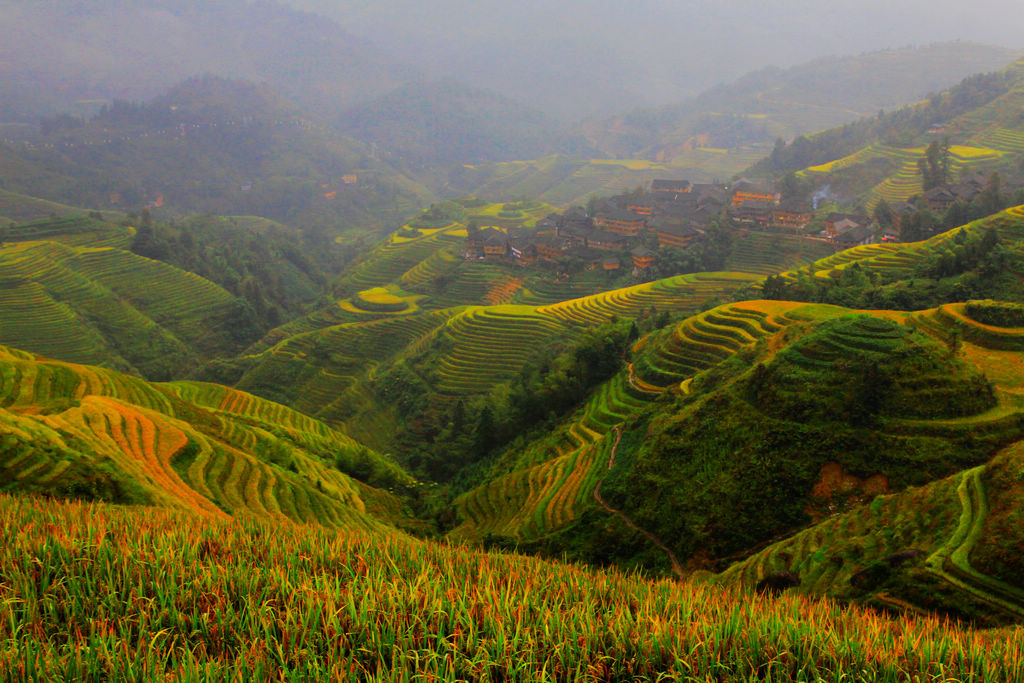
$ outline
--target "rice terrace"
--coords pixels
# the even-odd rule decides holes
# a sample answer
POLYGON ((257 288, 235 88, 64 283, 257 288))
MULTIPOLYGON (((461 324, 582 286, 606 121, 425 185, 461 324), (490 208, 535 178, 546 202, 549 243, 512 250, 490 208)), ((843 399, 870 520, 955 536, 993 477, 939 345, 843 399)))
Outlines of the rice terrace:
POLYGON ((0 93, 0 683, 68 681, 552 681, 739 683, 1013 683, 1024 680, 1024 53, 1021 13, 980 0, 965 14, 940 1, 922 11, 898 0, 867 20, 855 0, 754 14, 732 2, 686 14, 680 8, 570 2, 416 6, 385 0, 356 7, 316 0, 100 0, 90 3, 0 1, 5 46, 0 93), (805 28, 842 25, 842 36, 805 28))

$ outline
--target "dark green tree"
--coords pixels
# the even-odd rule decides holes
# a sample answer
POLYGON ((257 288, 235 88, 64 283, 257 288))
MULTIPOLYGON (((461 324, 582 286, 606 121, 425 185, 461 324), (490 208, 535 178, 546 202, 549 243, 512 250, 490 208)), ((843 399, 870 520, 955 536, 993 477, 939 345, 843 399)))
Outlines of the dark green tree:
POLYGON ((949 181, 951 162, 950 141, 948 137, 943 139, 941 143, 937 140, 932 141, 926 149, 924 156, 918 162, 918 168, 923 180, 923 184, 926 191, 944 184, 949 181))

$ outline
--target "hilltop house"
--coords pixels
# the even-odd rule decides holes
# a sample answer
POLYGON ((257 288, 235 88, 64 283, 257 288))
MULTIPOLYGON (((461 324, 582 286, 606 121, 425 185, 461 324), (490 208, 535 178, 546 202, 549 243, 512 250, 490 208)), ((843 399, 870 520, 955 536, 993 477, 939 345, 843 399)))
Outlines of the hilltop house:
POLYGON ((582 235, 587 233, 594 228, 594 220, 580 207, 572 207, 555 219, 557 228, 556 232, 560 237, 565 233, 576 235, 582 235))
POLYGON ((969 202, 976 198, 986 187, 987 181, 980 173, 972 172, 964 176, 959 182, 946 184, 933 188, 924 193, 924 198, 929 208, 936 213, 944 212, 957 201, 969 202))
POLYGON ((483 246, 483 254, 485 258, 492 259, 498 259, 503 258, 509 254, 509 240, 507 234, 494 228, 485 228, 479 231, 480 239, 483 246))
POLYGON ((646 218, 652 216, 655 206, 655 202, 650 200, 636 200, 628 203, 626 208, 635 214, 646 218))
POLYGON ((552 235, 550 236, 538 236, 533 240, 533 244, 536 250, 538 259, 545 262, 554 263, 564 255, 567 244, 565 239, 552 235))
POLYGON ((855 225, 869 225, 872 220, 863 214, 853 213, 840 213, 834 212, 825 216, 825 222, 824 237, 831 239, 837 236, 839 233, 849 229, 855 225))
POLYGON ((617 270, 620 268, 621 264, 619 259, 615 257, 610 257, 603 260, 602 263, 603 270, 607 271, 612 270, 617 270))
POLYGON ((558 229, 558 220, 559 216, 557 213, 553 213, 539 220, 535 226, 537 234, 548 234, 553 235, 557 233, 558 229))

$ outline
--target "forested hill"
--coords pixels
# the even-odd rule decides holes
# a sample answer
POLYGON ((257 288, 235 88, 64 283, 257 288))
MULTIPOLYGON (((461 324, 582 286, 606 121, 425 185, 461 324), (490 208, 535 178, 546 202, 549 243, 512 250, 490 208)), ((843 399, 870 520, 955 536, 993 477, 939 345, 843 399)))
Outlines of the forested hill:
POLYGON ((591 152, 587 145, 573 146, 562 130, 563 125, 539 111, 497 93, 461 84, 451 79, 406 85, 371 102, 362 104, 343 113, 340 120, 341 129, 357 139, 374 142, 392 152, 392 159, 401 166, 449 165, 511 159, 532 159, 557 151, 591 152))
POLYGON ((0 169, 0 180, 5 188, 33 196, 102 209, 137 210, 145 205, 170 215, 194 212, 265 216, 335 236, 346 231, 379 230, 416 210, 433 195, 376 158, 369 146, 345 137, 269 87, 238 80, 210 76, 188 79, 150 102, 134 103, 119 101, 86 119, 62 115, 44 120, 40 135, 12 145, 0 169))

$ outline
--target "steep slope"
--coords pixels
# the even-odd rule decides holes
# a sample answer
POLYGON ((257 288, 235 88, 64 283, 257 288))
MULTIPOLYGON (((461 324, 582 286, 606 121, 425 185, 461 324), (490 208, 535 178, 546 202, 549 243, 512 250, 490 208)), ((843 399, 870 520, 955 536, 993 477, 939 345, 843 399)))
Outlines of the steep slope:
MULTIPOLYGON (((827 594, 866 602, 890 609, 936 610, 988 624, 1024 619, 1024 594, 1016 548, 1020 546, 1018 475, 1024 450, 1018 442, 998 453, 990 462, 918 488, 879 498, 841 514, 834 508, 822 522, 774 544, 729 568, 715 580, 751 586, 771 575, 790 571, 798 593, 827 594)), ((985 372, 1000 398, 1002 409, 986 419, 961 418, 934 425, 936 430, 972 429, 977 435, 987 431, 984 425, 1003 412, 1003 421, 1024 406, 1019 348, 1024 344, 1023 308, 1011 305, 979 302, 911 316, 910 323, 940 334, 958 328, 967 340, 958 351, 963 358, 985 372), (1009 321, 1015 328, 978 322, 1010 312, 1022 319, 1009 321)), ((863 497, 863 483, 838 470, 818 482, 822 492, 829 489, 854 498, 863 497)))
MULTIPOLYGON (((461 516, 452 536, 473 540, 506 538, 533 543, 596 507, 592 495, 595 483, 605 476, 615 438, 613 428, 631 420, 669 396, 687 396, 693 377, 795 324, 807 324, 848 314, 848 308, 781 301, 744 301, 712 309, 650 334, 636 343, 624 368, 590 395, 575 413, 549 430, 511 447, 477 476, 480 483, 454 502, 461 516)), ((918 243, 860 247, 842 252, 782 276, 798 293, 841 282, 847 273, 884 282, 907 284, 931 264, 962 258, 967 245, 982 241, 990 233, 997 236, 1002 249, 1015 250, 1024 242, 1024 219, 1019 209, 1010 210, 918 243)), ((930 314, 875 313, 912 322, 948 345, 955 342, 948 332, 959 328, 960 339, 982 339, 975 326, 957 322, 958 308, 946 306, 930 314)), ((552 550, 573 535, 569 532, 550 543, 540 541, 541 546, 552 550)), ((1020 276, 1007 272, 1005 276, 1014 281, 1020 276)), ((571 301, 552 308, 571 308, 571 301)), ((893 309, 899 294, 887 303, 893 309)), ((984 343, 999 348, 997 339, 984 343)))
POLYGON ((95 498, 191 510, 207 516, 243 515, 323 524, 332 527, 378 529, 401 517, 399 499, 373 486, 406 487, 414 482, 393 464, 319 422, 281 406, 224 387, 187 383, 156 385, 106 369, 44 360, 31 354, 3 347, 0 351, 0 420, 3 424, 0 482, 4 491, 95 498))

